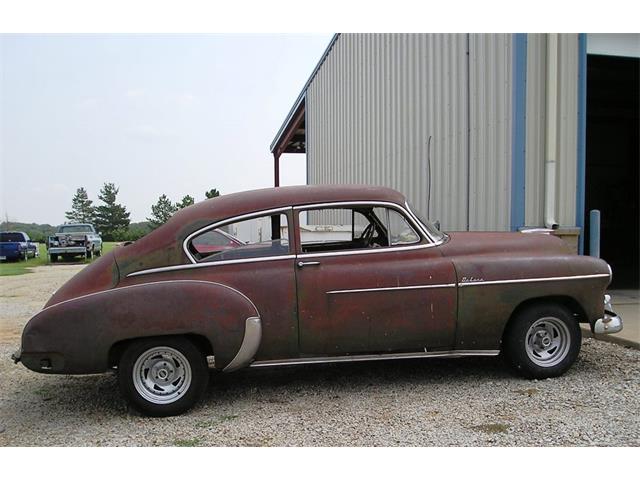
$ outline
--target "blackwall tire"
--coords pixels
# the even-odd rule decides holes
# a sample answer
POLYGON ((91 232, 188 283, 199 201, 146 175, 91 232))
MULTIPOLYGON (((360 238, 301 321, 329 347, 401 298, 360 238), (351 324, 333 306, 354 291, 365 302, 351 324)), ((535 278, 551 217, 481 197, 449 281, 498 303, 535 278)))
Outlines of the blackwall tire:
POLYGON ((130 404, 144 415, 162 417, 178 415, 190 409, 199 401, 207 386, 209 375, 206 357, 193 343, 183 337, 157 337, 135 341, 130 344, 121 357, 118 367, 118 380, 121 393, 130 404))
POLYGON ((58 255, 56 254, 50 254, 50 263, 54 263, 57 262, 58 258, 58 255))
POLYGON ((565 306, 549 303, 533 305, 518 313, 509 324, 505 333, 503 341, 505 358, 517 373, 526 378, 540 379, 560 376, 570 368, 577 358, 581 345, 581 331, 578 323, 570 311, 565 306))

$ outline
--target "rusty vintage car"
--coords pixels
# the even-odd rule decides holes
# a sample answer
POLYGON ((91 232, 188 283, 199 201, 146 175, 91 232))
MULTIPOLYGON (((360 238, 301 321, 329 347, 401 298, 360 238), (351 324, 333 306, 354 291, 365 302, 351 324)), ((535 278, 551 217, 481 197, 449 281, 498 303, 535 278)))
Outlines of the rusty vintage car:
POLYGON ((409 205, 403 195, 391 189, 359 186, 302 186, 257 190, 210 199, 179 211, 165 224, 140 240, 115 249, 70 279, 25 326, 21 348, 13 358, 37 373, 86 374, 116 370, 122 393, 134 407, 151 416, 177 415, 191 407, 205 390, 211 369, 229 373, 242 368, 332 362, 435 357, 491 356, 503 353, 515 370, 529 379, 559 376, 573 365, 581 347, 580 323, 589 324, 593 332, 618 332, 623 324, 606 300, 605 291, 613 275, 608 264, 600 259, 570 254, 562 239, 538 233, 441 232, 409 205), (211 232, 218 232, 224 241, 211 241, 211 232))

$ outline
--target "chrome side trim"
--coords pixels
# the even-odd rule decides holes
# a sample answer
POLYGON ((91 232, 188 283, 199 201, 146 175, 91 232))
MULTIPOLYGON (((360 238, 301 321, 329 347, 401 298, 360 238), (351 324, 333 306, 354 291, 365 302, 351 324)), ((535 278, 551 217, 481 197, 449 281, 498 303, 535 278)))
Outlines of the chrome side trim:
POLYGON ((250 317, 246 319, 245 326, 245 331, 242 343, 237 353, 230 363, 225 367, 223 368, 223 372, 231 372, 249 365, 253 359, 260 345, 262 333, 261 320, 259 317, 250 317))
POLYGON ((454 283, 447 284, 419 285, 391 287, 368 288, 358 289, 340 290, 336 290, 325 292, 328 294, 359 293, 364 292, 391 291, 398 290, 410 290, 425 289, 448 288, 454 287, 457 285, 454 283))
POLYGON ((181 270, 211 267, 223 265, 260 262, 291 259, 297 258, 292 254, 288 255, 284 255, 264 257, 259 257, 243 259, 225 260, 214 262, 207 262, 191 264, 185 264, 153 268, 145 270, 142 270, 130 273, 126 277, 128 278, 147 274, 181 270))
POLYGON ((63 301, 47 307, 35 314, 31 319, 35 318, 42 313, 49 309, 85 298, 96 296, 120 290, 129 289, 151 285, 169 283, 202 283, 216 285, 231 290, 240 295, 251 304, 257 315, 259 315, 259 312, 257 308, 250 298, 240 291, 227 285, 216 282, 201 280, 190 280, 182 279, 180 280, 169 280, 143 283, 114 288, 97 292, 95 292, 69 299, 63 301))
POLYGON ((423 352, 385 354, 361 355, 351 355, 331 357, 313 357, 275 360, 257 361, 252 363, 249 367, 264 367, 294 365, 336 363, 385 360, 407 359, 428 358, 456 358, 470 356, 495 356, 499 354, 500 350, 455 350, 451 351, 423 352))
POLYGON ((519 283, 547 282, 552 281, 579 280, 580 279, 597 278, 608 277, 610 274, 591 274, 589 275, 561 276, 555 277, 528 278, 520 279, 501 280, 477 281, 464 282, 459 283, 460 288, 461 287, 502 284, 519 283))
POLYGON ((291 205, 286 207, 281 207, 273 209, 263 210, 228 218, 203 227, 188 235, 183 242, 183 250, 191 262, 195 264, 197 263, 196 259, 192 256, 187 247, 188 242, 195 236, 199 234, 226 224, 249 219, 267 215, 280 212, 287 212, 291 210, 291 205))

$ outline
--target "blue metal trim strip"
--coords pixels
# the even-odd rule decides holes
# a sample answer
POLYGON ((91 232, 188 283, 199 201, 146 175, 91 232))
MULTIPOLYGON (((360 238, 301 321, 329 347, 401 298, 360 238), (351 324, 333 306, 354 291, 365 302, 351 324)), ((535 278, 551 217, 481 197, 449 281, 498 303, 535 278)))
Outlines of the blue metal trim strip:
POLYGON ((584 253, 584 237, 585 209, 586 167, 586 133, 587 87, 587 41, 586 34, 582 33, 578 38, 578 109, 577 113, 578 117, 577 128, 577 174, 576 197, 576 226, 580 228, 579 243, 578 247, 580 255, 584 253))
POLYGON ((512 164, 511 187, 511 230, 516 231, 525 225, 525 166, 526 134, 526 86, 527 64, 527 34, 518 33, 513 35, 513 91, 512 108, 512 164))

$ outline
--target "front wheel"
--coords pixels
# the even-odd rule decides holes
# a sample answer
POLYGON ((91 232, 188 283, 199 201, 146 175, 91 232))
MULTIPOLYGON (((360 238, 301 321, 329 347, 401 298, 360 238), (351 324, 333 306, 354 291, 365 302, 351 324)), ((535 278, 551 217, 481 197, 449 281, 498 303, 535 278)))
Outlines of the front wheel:
POLYGON ((529 307, 518 314, 507 327, 504 338, 504 352, 508 361, 518 373, 527 378, 539 379, 559 376, 566 372, 575 362, 581 347, 581 333, 578 323, 573 317, 572 313, 564 306, 553 304, 540 304, 529 307))
POLYGON ((145 339, 133 342, 123 353, 118 366, 118 379, 121 392, 132 406, 144 414, 159 417, 178 415, 190 409, 199 399, 206 389, 209 374, 205 355, 191 342, 181 337, 166 337, 145 339))

